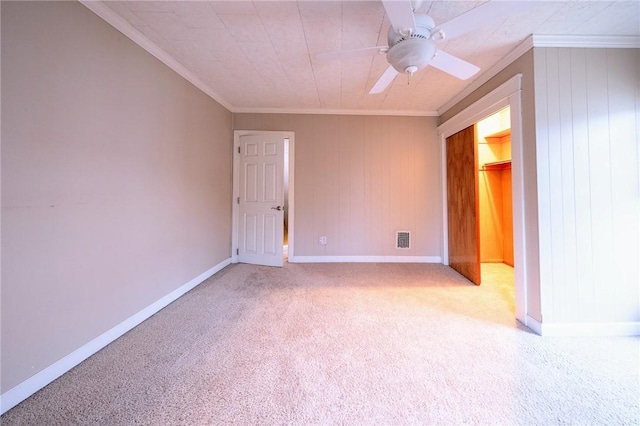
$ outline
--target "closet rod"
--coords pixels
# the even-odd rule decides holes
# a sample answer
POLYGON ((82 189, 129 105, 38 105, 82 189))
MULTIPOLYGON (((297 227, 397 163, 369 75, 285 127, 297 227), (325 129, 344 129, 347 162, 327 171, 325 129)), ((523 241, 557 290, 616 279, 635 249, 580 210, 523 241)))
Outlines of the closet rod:
POLYGON ((483 164, 481 168, 478 170, 483 171, 497 171, 511 168, 511 160, 507 160, 503 161, 500 161, 487 163, 483 164))

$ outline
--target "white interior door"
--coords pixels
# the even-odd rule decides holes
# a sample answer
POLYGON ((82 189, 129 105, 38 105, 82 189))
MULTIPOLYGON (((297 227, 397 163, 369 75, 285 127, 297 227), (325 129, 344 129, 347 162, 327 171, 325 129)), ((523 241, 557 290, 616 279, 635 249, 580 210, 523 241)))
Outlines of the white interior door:
POLYGON ((238 262, 273 266, 283 266, 284 215, 284 139, 282 135, 260 134, 262 135, 244 135, 240 137, 239 169, 239 190, 238 262))

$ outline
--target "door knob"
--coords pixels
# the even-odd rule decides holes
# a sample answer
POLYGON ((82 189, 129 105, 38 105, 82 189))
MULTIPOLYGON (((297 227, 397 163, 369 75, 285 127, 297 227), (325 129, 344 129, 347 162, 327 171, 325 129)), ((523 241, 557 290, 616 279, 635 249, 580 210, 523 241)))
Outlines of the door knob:
POLYGON ((276 206, 278 207, 271 207, 272 211, 273 210, 281 211, 285 209, 281 206, 276 206))

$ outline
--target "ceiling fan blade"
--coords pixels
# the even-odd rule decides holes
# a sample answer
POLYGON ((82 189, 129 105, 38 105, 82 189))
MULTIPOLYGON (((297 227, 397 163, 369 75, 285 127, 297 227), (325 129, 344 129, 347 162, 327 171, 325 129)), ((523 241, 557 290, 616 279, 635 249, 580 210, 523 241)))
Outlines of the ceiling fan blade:
POLYGON ((427 13, 425 9, 424 0, 411 0, 412 8, 414 12, 414 14, 418 14, 420 13, 425 14, 427 13))
POLYGON ((465 80, 476 74, 480 69, 480 68, 457 57, 440 50, 437 50, 436 54, 429 64, 430 65, 456 77, 461 80, 465 80))
POLYGON ((436 27, 434 31, 441 30, 444 34, 445 39, 449 40, 461 35, 503 19, 517 13, 525 10, 534 5, 537 1, 497 1, 493 0, 485 3, 458 16, 436 27))
POLYGON ((381 0, 385 9, 390 22, 394 29, 401 34, 406 34, 414 31, 416 27, 412 5, 410 0, 404 0, 400 1, 396 0, 381 0))
POLYGON ((363 48, 337 51, 317 53, 314 55, 317 60, 323 61, 341 59, 349 59, 355 56, 359 56, 365 54, 377 52, 385 52, 388 50, 388 46, 374 46, 363 48))
POLYGON ((394 66, 389 66, 374 85, 369 92, 369 94, 375 94, 382 93, 391 83, 394 80, 398 73, 393 67, 394 66))

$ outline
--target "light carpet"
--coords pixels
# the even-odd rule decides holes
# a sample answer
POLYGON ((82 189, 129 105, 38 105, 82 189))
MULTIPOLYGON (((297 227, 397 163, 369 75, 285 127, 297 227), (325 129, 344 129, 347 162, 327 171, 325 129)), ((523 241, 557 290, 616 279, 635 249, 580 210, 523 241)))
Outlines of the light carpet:
POLYGON ((282 269, 239 264, 231 265, 1 417, 1 425, 86 425, 323 424, 371 425, 378 424, 638 424, 640 420, 639 345, 638 338, 541 338, 514 320, 513 287, 500 265, 483 265, 483 286, 475 287, 447 266, 426 264, 287 264, 282 269))

